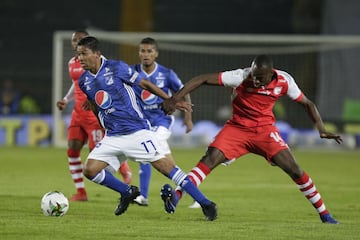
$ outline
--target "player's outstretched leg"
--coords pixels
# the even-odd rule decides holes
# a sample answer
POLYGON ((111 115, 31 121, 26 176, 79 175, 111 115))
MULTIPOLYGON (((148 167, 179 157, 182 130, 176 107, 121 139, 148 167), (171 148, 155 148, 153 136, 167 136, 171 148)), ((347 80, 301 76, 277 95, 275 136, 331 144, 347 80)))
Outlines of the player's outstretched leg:
POLYGON ((310 202, 319 214, 320 218, 323 223, 332 224, 339 224, 339 222, 332 217, 332 216, 327 209, 320 194, 317 190, 315 185, 310 177, 304 172, 301 178, 293 180, 298 186, 300 190, 310 202))

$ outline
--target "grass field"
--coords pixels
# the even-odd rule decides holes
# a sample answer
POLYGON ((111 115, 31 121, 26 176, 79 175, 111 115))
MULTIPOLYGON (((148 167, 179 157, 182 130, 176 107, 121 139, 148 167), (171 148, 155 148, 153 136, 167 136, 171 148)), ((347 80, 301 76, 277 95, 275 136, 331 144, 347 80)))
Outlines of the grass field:
MULTIPOLYGON (((18 240, 65 239, 197 239, 244 239, 248 240, 275 239, 337 239, 341 240, 360 239, 360 151, 294 151, 297 160, 313 179, 324 200, 326 205, 336 219, 340 221, 341 225, 330 225, 322 224, 316 212, 290 179, 276 167, 271 167, 260 157, 249 154, 227 167, 219 166, 200 187, 203 192, 218 205, 218 220, 211 222, 205 221, 201 209, 189 209, 188 206, 192 201, 189 196, 185 196, 178 206, 175 214, 171 215, 165 213, 159 195, 159 190, 164 183, 171 182, 154 170, 150 190, 150 207, 131 205, 126 213, 117 217, 113 213, 119 196, 113 191, 85 180, 89 196, 89 202, 71 202, 69 212, 63 217, 45 217, 40 210, 40 200, 43 194, 52 190, 59 190, 69 197, 75 190, 69 175, 65 149, 51 148, 9 148, 1 147, 0 152, 0 240, 14 239, 18 240)), ((174 149, 174 155, 183 170, 188 171, 195 165, 205 149, 188 150, 184 149, 174 149)), ((138 185, 138 166, 131 161, 134 177, 133 184, 138 185)), ((87 152, 83 152, 84 159, 87 152)))

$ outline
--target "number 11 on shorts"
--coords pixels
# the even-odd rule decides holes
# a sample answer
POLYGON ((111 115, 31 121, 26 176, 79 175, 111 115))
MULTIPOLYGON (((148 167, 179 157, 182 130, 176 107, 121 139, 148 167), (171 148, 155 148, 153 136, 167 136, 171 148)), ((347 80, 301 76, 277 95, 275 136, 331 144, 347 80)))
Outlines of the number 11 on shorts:
POLYGON ((152 147, 156 152, 156 148, 152 141, 153 140, 148 140, 140 143, 144 146, 144 147, 147 152, 149 153, 149 147, 152 147))

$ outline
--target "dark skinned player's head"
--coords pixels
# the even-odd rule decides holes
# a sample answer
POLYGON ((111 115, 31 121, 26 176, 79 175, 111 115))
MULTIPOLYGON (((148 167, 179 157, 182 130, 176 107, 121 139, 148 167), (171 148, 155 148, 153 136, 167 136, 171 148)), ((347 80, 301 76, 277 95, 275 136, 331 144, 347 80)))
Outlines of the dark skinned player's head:
POLYGON ((250 72, 250 76, 252 79, 255 87, 260 87, 268 85, 271 81, 273 76, 274 71, 273 70, 273 62, 271 58, 267 55, 257 55, 252 62, 250 72))

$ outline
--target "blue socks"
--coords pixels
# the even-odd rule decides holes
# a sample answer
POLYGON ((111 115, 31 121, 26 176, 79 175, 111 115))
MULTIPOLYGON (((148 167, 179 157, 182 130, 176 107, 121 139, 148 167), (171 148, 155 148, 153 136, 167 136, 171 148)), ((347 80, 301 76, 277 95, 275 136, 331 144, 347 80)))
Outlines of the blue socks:
POLYGON ((146 164, 140 163, 139 180, 140 178, 140 192, 143 197, 147 199, 148 197, 149 188, 151 175, 152 171, 152 167, 151 164, 146 164))
POLYGON ((130 193, 128 191, 129 187, 128 185, 122 182, 111 174, 110 172, 104 169, 97 174, 97 175, 91 179, 90 180, 94 182, 107 187, 111 189, 120 193, 121 194, 125 194, 125 196, 130 193))
POLYGON ((207 205, 211 203, 211 201, 204 196, 197 187, 193 184, 189 178, 182 170, 177 167, 175 167, 170 173, 169 178, 174 181, 175 184, 181 187, 196 201, 201 205, 207 205))

